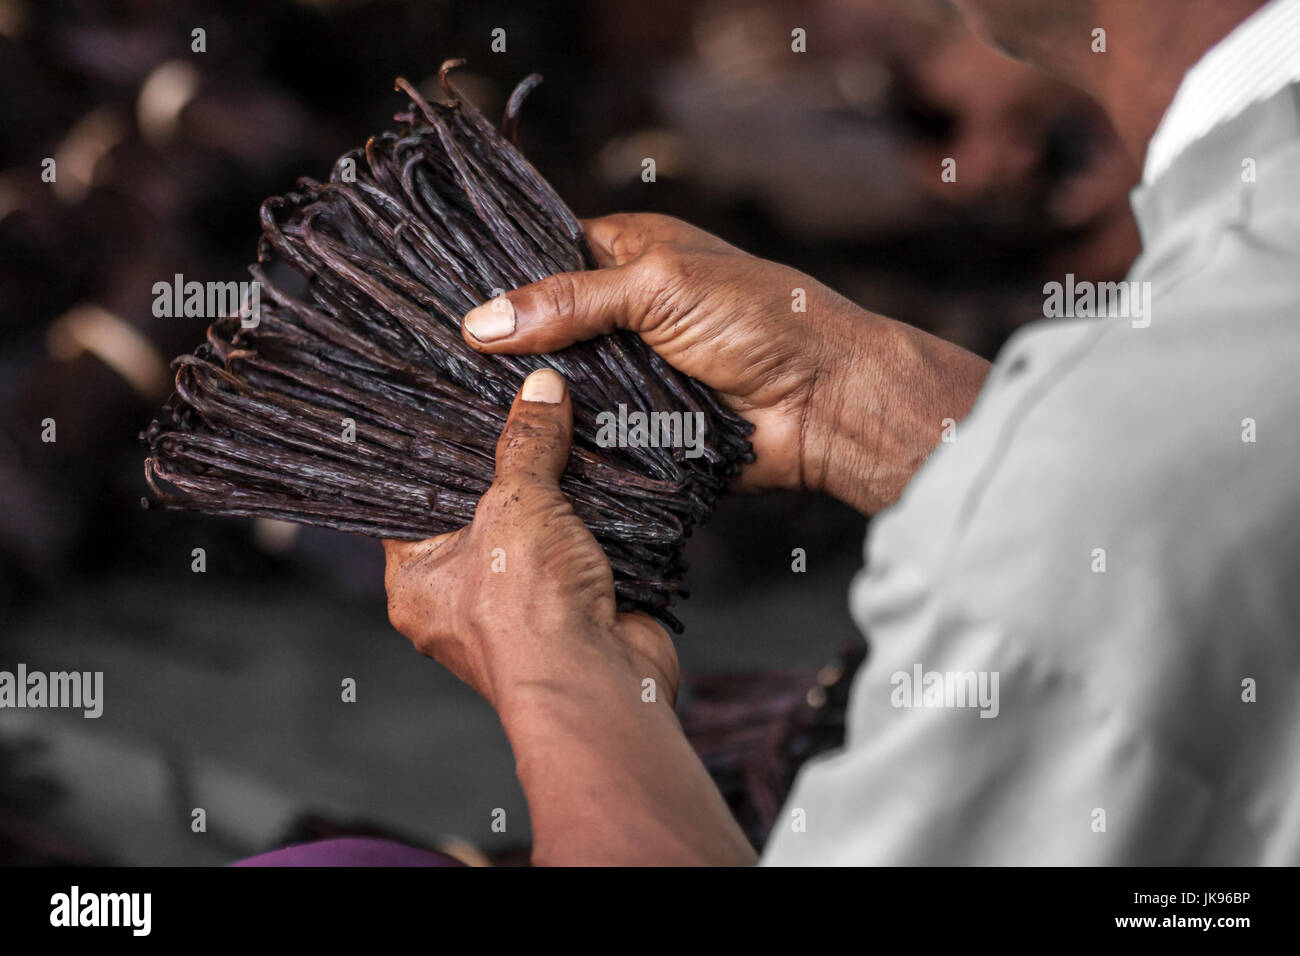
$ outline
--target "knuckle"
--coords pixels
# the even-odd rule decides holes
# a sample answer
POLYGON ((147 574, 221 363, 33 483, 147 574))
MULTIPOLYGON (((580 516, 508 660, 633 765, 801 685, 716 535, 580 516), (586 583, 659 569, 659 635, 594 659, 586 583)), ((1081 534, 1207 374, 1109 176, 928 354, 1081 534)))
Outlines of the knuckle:
POLYGON ((713 250, 730 248, 719 239, 675 217, 653 213, 621 213, 590 221, 588 236, 606 250, 617 267, 636 261, 655 246, 672 245, 680 249, 713 250))
POLYGON ((609 216, 594 225, 594 236, 609 251, 616 265, 623 265, 636 259, 658 242, 674 238, 689 227, 674 218, 660 214, 648 213, 625 213, 609 216))
POLYGON ((646 281, 653 286, 663 286, 671 283, 682 266, 682 254, 673 244, 661 241, 653 243, 646 247, 637 260, 638 270, 646 281))
POLYGON ((555 416, 542 411, 535 414, 532 409, 518 413, 499 438, 497 450, 498 471, 522 471, 530 475, 535 473, 532 463, 546 459, 566 438, 566 424, 555 416))
POLYGON ((385 570, 386 610, 391 627, 410 641, 422 653, 433 657, 454 593, 454 569, 444 564, 439 547, 432 547, 404 561, 388 561, 385 570))
POLYGON ((615 264, 621 266, 634 259, 641 253, 644 246, 643 237, 636 233, 621 229, 606 240, 606 245, 615 264))
POLYGON ((479 508, 483 510, 486 518, 482 527, 491 527, 497 532, 483 532, 494 540, 508 541, 525 551, 534 552, 558 539, 568 536, 568 520, 576 515, 568 500, 551 488, 541 486, 526 475, 511 475, 498 481, 480 501, 479 508))
POLYGON ((500 599, 485 588, 480 588, 468 597, 468 609, 469 617, 467 623, 471 631, 476 625, 488 625, 497 618, 500 612, 500 599))
POLYGON ((384 581, 387 600, 388 615, 391 624, 399 631, 405 631, 403 626, 406 622, 406 611, 409 601, 405 593, 404 581, 405 577, 405 565, 394 561, 390 559, 386 564, 384 581))
POLYGON ((409 636, 409 628, 411 621, 408 602, 396 597, 390 592, 387 604, 387 610, 389 622, 394 629, 405 636, 409 636))
POLYGON ((504 479, 498 478, 480 498, 475 507, 473 525, 477 532, 487 526, 491 525, 496 515, 504 509, 508 501, 508 493, 504 479))
POLYGON ((663 240, 675 242, 698 231, 679 218, 663 214, 646 214, 644 224, 652 234, 663 240))
POLYGON ((544 279, 538 286, 538 292, 545 314, 559 318, 568 318, 576 312, 578 301, 577 283, 570 274, 561 273, 544 279))
POLYGON ((707 291, 696 274, 692 257, 671 244, 661 243, 649 248, 639 261, 640 268, 639 279, 646 306, 643 331, 667 327, 675 335, 681 321, 694 309, 707 291))
POLYGON ((527 450, 544 451, 563 437, 565 430, 565 423, 551 410, 556 406, 548 406, 540 409, 528 408, 518 419, 507 435, 509 447, 518 451, 527 450))
POLYGON ((479 505, 490 518, 497 518, 511 512, 508 527, 516 527, 520 514, 532 505, 539 489, 526 473, 512 472, 499 478, 482 498, 479 505))

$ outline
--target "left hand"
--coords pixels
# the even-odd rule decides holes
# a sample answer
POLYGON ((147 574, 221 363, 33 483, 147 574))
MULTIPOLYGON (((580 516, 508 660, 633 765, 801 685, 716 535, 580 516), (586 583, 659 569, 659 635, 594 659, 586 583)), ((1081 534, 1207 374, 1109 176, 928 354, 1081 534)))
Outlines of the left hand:
POLYGON ((501 712, 528 699, 531 691, 563 691, 597 669, 629 682, 628 694, 638 693, 644 677, 655 679, 660 696, 671 706, 680 676, 674 647, 662 627, 645 613, 617 613, 612 570, 601 548, 561 492, 558 481, 566 465, 572 438, 572 405, 563 377, 547 368, 529 375, 514 403, 497 447, 495 481, 480 501, 470 526, 419 542, 385 541, 389 620, 421 653, 439 660, 501 712))

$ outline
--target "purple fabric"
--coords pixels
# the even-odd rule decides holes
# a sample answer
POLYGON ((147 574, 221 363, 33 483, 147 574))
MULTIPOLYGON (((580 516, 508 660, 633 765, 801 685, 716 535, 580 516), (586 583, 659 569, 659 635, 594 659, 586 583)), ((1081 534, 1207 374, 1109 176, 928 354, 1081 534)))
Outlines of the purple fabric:
POLYGON ((330 839, 278 849, 234 863, 233 867, 441 867, 464 866, 461 862, 445 854, 412 848, 389 840, 350 837, 330 839))

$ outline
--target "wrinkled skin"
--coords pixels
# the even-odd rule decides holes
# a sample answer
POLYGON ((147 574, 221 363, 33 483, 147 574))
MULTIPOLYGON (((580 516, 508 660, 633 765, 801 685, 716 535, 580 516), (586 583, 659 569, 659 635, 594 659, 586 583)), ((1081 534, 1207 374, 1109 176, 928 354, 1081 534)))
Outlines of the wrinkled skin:
MULTIPOLYGON (((744 470, 737 486, 743 490, 822 490, 869 514, 892 502, 939 438, 943 417, 964 417, 987 372, 987 362, 955 346, 857 306, 810 277, 788 267, 753 257, 698 229, 666 216, 626 213, 583 222, 600 270, 559 275, 506 294, 515 314, 514 332, 485 342, 470 332, 474 312, 467 318, 466 341, 484 351, 517 354, 546 352, 620 328, 635 332, 670 364, 714 389, 726 403, 754 424, 755 462, 744 470)), ((485 311, 500 307, 495 301, 479 308, 485 311)))
MULTIPOLYGON (((527 378, 498 444, 495 479, 465 529, 416 543, 386 542, 389 619, 422 653, 441 661, 496 708, 513 748, 533 821, 533 862, 750 863, 755 856, 672 712, 679 676, 674 646, 658 624, 643 614, 618 614, 609 561, 558 488, 572 438, 572 403, 556 372, 544 369, 527 378)), ((676 220, 650 215, 625 215, 590 221, 585 228, 601 269, 549 277, 477 308, 464 319, 467 342, 488 352, 546 352, 619 328, 636 333, 674 367, 699 379, 754 424, 755 461, 740 475, 740 487, 823 490, 869 514, 894 500, 939 439, 945 418, 964 418, 988 368, 981 359, 917 330, 858 308, 802 273, 751 256, 676 220)))
POLYGON ((637 214, 612 216, 583 223, 601 271, 556 275, 510 295, 519 325, 507 342, 481 343, 467 333, 468 342, 487 351, 515 353, 547 352, 621 327, 633 331, 674 367, 707 383, 754 425, 755 462, 742 476, 742 487, 754 489, 800 486, 800 436, 814 401, 814 385, 847 336, 842 328, 810 321, 810 316, 847 312, 855 307, 832 291, 792 269, 755 258, 702 231, 669 217, 637 214), (795 288, 804 288, 810 301, 806 313, 791 310, 795 288))
POLYGON ((500 710, 511 693, 533 684, 565 680, 571 656, 545 637, 560 634, 596 659, 607 654, 656 679, 672 699, 677 691, 678 671, 674 647, 661 627, 648 615, 617 613, 612 571, 601 548, 560 491, 558 480, 567 459, 572 437, 572 406, 561 380, 562 400, 554 404, 516 398, 498 444, 495 482, 478 503, 473 523, 457 531, 417 542, 386 541, 386 583, 390 621, 422 653, 441 662, 500 710))

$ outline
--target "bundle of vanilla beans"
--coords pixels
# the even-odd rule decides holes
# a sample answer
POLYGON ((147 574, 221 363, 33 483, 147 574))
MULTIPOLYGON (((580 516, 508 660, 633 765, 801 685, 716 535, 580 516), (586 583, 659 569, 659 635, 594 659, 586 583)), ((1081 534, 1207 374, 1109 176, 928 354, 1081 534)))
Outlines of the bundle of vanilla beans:
POLYGON ((512 400, 528 372, 549 365, 565 375, 573 400, 576 441, 561 486, 612 562, 620 608, 646 610, 677 631, 681 626, 668 609, 681 588, 683 542, 744 462, 752 460, 747 424, 698 382, 676 372, 632 334, 618 332, 544 356, 484 355, 462 341, 462 315, 492 296, 554 273, 595 267, 576 217, 510 142, 522 100, 540 78, 528 77, 511 96, 500 131, 457 94, 446 76, 460 61, 447 61, 440 74, 449 103, 428 102, 402 79, 397 84, 413 101, 397 132, 385 132, 337 161, 327 184, 302 178, 295 191, 262 204, 258 263, 249 269, 261 288, 255 325, 247 313, 218 318, 194 353, 176 359, 175 391, 141 438, 149 445, 145 475, 158 503, 216 514, 282 519, 386 538, 419 539, 463 527, 492 479, 495 446, 512 400), (622 406, 629 411, 703 413, 704 452, 693 458, 672 447, 600 447, 596 416, 622 406))

